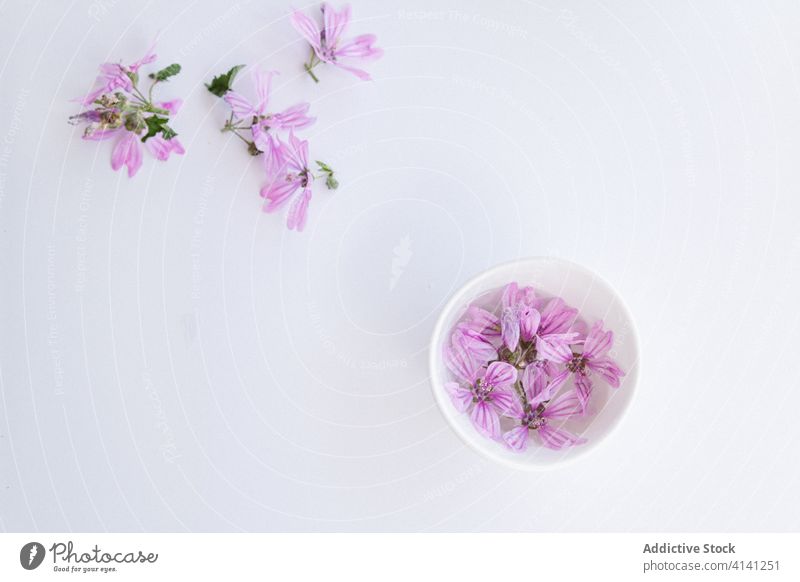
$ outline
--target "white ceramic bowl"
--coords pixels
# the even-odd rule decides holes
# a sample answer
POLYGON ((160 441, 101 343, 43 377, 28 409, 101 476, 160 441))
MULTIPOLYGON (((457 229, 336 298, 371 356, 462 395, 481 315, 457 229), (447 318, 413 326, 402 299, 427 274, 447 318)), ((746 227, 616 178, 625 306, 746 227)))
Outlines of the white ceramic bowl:
POLYGON ((430 372, 434 396, 443 414, 455 432, 472 448, 491 459, 519 469, 536 470, 549 469, 580 458, 601 444, 622 419, 632 400, 637 382, 639 363, 639 343, 631 314, 616 291, 604 280, 587 268, 562 259, 537 257, 505 263, 484 272, 466 283, 446 304, 434 328, 429 357, 430 372), (513 281, 521 285, 532 285, 540 296, 561 296, 570 306, 577 308, 582 319, 590 325, 602 318, 606 329, 612 330, 615 336, 613 348, 609 353, 625 372, 619 388, 612 388, 596 375, 588 415, 579 419, 570 419, 565 427, 586 437, 587 443, 558 451, 543 447, 534 437, 524 453, 511 452, 502 442, 491 441, 479 434, 466 414, 457 412, 443 384, 451 379, 442 357, 443 351, 453 327, 473 301, 480 298, 485 302, 487 292, 496 291, 499 298, 500 288, 513 281))

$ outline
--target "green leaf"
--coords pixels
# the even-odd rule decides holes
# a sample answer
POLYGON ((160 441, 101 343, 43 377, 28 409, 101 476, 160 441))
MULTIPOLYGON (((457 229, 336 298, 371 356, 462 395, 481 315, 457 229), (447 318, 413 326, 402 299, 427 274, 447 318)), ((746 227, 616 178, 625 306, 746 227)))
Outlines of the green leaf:
POLYGON ((337 189, 339 185, 338 181, 334 177, 334 170, 328 165, 324 162, 317 160, 316 159, 316 163, 320 169, 323 173, 327 174, 326 182, 325 183, 328 188, 332 190, 337 189))
POLYGON ((142 142, 146 142, 151 137, 153 137, 159 133, 164 133, 165 129, 169 133, 176 134, 166 125, 169 119, 154 115, 144 119, 148 131, 141 139, 142 142))
POLYGON ((174 63, 160 70, 154 74, 149 74, 150 78, 158 82, 165 81, 170 78, 180 73, 181 69, 181 64, 174 63))
POLYGON ((207 89, 216 96, 221 97, 231 90, 234 79, 240 70, 246 66, 244 65, 238 65, 231 68, 227 73, 221 74, 213 78, 212 82, 206 84, 207 89))
POLYGON ((165 124, 162 127, 161 132, 162 136, 165 140, 169 140, 177 136, 177 134, 172 128, 165 124))

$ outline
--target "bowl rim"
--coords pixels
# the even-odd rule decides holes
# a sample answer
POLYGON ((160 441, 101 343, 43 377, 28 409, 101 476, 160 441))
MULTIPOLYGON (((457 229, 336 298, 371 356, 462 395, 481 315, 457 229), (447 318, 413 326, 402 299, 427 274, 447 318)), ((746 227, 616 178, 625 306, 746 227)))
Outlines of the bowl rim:
POLYGON ((596 272, 581 264, 556 256, 537 255, 505 261, 482 271, 469 279, 457 289, 443 307, 438 316, 431 335, 428 357, 429 380, 431 390, 440 412, 456 435, 474 451, 486 458, 511 468, 533 472, 542 472, 565 467, 588 457, 616 433, 629 411, 636 397, 642 363, 642 351, 635 320, 629 307, 614 285, 596 272), (551 463, 537 464, 502 456, 478 445, 467 437, 453 419, 456 413, 445 393, 442 382, 436 379, 438 364, 441 358, 438 352, 439 339, 443 336, 446 316, 461 304, 455 304, 468 288, 497 272, 512 267, 542 261, 557 262, 590 275, 609 289, 619 304, 623 314, 630 323, 630 333, 635 351, 634 365, 626 379, 626 385, 630 395, 610 428, 603 438, 583 448, 583 452, 570 458, 562 458, 551 463), (437 390, 437 381, 441 388, 437 390))

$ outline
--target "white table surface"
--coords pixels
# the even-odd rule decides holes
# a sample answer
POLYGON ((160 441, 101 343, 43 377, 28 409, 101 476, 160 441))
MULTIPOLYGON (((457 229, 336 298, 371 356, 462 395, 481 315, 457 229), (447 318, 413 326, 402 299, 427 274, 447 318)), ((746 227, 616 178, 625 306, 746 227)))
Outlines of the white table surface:
POLYGON ((375 32, 386 53, 369 84, 327 68, 315 86, 299 67, 308 50, 287 22, 289 2, 6 2, 0 3, 0 525, 5 531, 279 531, 290 530, 779 531, 800 529, 800 379, 797 299, 800 291, 800 61, 799 6, 790 0, 761 2, 533 2, 355 2, 352 32, 375 32), (430 392, 425 354, 436 315, 451 293, 473 275, 504 260, 533 255, 559 255, 593 268, 618 288, 636 316, 643 354, 640 390, 622 427, 597 452, 573 466, 549 473, 518 473, 478 457, 445 425, 430 392), (328 160, 340 174, 340 191, 316 190, 304 234, 286 231, 284 217, 260 212, 261 168, 220 127, 226 108, 202 87, 212 75, 240 62, 280 69, 274 95, 276 105, 308 99, 319 122, 307 131, 313 158, 328 160), (86 143, 66 121, 103 60, 137 59, 160 29, 159 63, 180 62, 184 71, 160 93, 187 99, 174 125, 189 152, 165 164, 147 158, 135 180, 110 170, 110 143, 86 143))

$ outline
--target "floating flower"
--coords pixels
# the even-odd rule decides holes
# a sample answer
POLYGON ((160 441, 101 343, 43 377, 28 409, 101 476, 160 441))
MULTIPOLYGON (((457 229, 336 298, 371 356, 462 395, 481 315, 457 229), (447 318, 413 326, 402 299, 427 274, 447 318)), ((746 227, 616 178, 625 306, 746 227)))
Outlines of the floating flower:
POLYGON ((569 330, 573 325, 577 311, 567 306, 561 298, 554 298, 549 301, 541 311, 537 329, 533 334, 537 353, 540 358, 551 361, 559 361, 572 354, 570 345, 580 342, 580 334, 569 330))
POLYGON ((374 46, 376 38, 373 34, 360 35, 344 41, 342 36, 350 20, 350 7, 346 5, 337 13, 328 3, 323 3, 321 7, 323 18, 322 31, 316 22, 301 11, 294 11, 291 17, 291 21, 294 27, 311 45, 311 57, 308 63, 303 64, 305 69, 315 82, 320 82, 312 69, 321 63, 331 64, 351 73, 363 80, 370 80, 370 75, 365 71, 351 65, 352 61, 378 59, 383 53, 382 49, 374 46))
POLYGON ((584 408, 589 399, 594 385, 590 377, 592 372, 597 374, 605 380, 612 388, 618 388, 624 372, 607 354, 613 345, 613 331, 603 331, 603 323, 601 319, 594 324, 583 342, 583 350, 579 353, 572 353, 569 357, 562 360, 568 370, 576 375, 576 383, 584 408))
POLYGON ((517 283, 511 283, 504 288, 502 295, 501 334, 505 346, 512 352, 516 350, 521 336, 528 342, 537 329, 540 321, 540 314, 536 308, 537 302, 532 286, 519 289, 517 283))
POLYGON ((470 304, 461 319, 454 324, 444 355, 445 362, 454 380, 444 386, 458 411, 468 413, 481 434, 496 439, 499 430, 503 440, 512 451, 521 452, 528 446, 530 433, 536 433, 543 447, 559 449, 584 443, 585 439, 573 434, 554 421, 586 415, 592 388, 591 374, 599 375, 615 388, 624 372, 606 355, 613 342, 613 333, 603 330, 602 321, 596 322, 585 337, 581 332, 588 327, 577 311, 558 297, 546 298, 538 295, 532 287, 522 287, 513 282, 502 288, 501 297, 494 310, 470 304), (572 382, 567 391, 558 395, 568 382, 572 382))
POLYGON ((553 426, 552 421, 567 418, 580 413, 581 405, 574 389, 559 396, 550 402, 526 407, 515 399, 511 413, 512 418, 519 421, 519 425, 504 433, 502 438, 509 448, 517 452, 523 452, 527 447, 531 432, 536 432, 544 446, 556 450, 586 442, 585 440, 562 428, 553 426))
POLYGON ((514 396, 509 390, 517 380, 517 370, 506 362, 494 362, 485 367, 476 363, 458 341, 445 349, 445 362, 459 381, 446 383, 445 387, 459 412, 470 412, 470 418, 480 433, 494 440, 501 436, 500 424, 500 415, 506 413, 514 403, 514 396))

